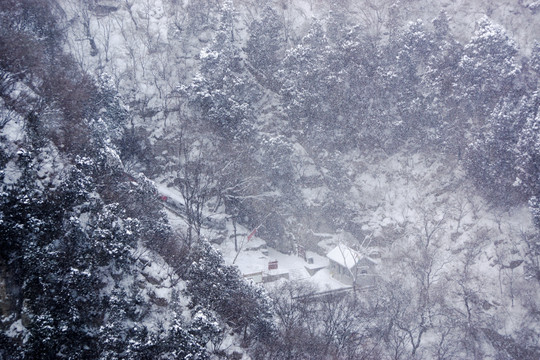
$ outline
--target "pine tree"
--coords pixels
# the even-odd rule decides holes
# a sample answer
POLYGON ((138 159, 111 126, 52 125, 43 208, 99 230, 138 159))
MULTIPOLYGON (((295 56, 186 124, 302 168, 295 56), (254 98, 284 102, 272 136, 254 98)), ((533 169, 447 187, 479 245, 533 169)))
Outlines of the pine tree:
POLYGON ((489 115, 500 100, 509 93, 520 70, 515 61, 517 50, 515 42, 511 40, 502 26, 494 24, 486 16, 477 22, 477 29, 469 42, 464 49, 464 53, 459 64, 459 71, 460 77, 456 93, 460 98, 460 103, 464 105, 468 116, 476 124, 489 115))
POLYGON ((469 172, 472 176, 480 181, 484 186, 483 188, 491 198, 504 202, 511 203, 517 199, 511 199, 516 196, 513 184, 516 178, 515 168, 515 157, 513 151, 517 142, 517 135, 520 129, 519 116, 513 104, 509 102, 503 102, 495 108, 492 115, 487 119, 486 123, 475 136, 474 140, 467 150, 466 159, 466 165, 469 172))
POLYGON ((519 136, 515 150, 516 160, 515 164, 517 174, 516 185, 521 187, 527 196, 540 196, 540 104, 540 100, 537 91, 531 98, 527 107, 525 122, 518 136, 519 136))
POLYGON ((275 11, 267 5, 264 9, 260 20, 254 20, 249 27, 249 38, 247 42, 245 50, 248 61, 255 71, 260 71, 266 78, 271 89, 276 86, 272 83, 272 79, 280 64, 281 59, 284 55, 284 48, 286 44, 284 36, 284 25, 282 20, 275 11))
POLYGON ((194 260, 188 272, 188 283, 187 290, 191 297, 191 303, 190 307, 194 308, 198 306, 212 310, 226 323, 230 324, 237 332, 242 333, 245 339, 270 336, 273 331, 271 304, 264 295, 264 291, 260 288, 250 284, 242 278, 237 268, 225 265, 221 254, 217 251, 206 241, 201 241, 193 254, 194 260))
POLYGON ((235 12, 230 1, 225 1, 221 9, 221 20, 213 42, 206 48, 202 50, 199 56, 201 64, 198 72, 189 86, 182 88, 188 97, 188 102, 193 112, 190 116, 194 118, 201 117, 208 126, 227 140, 239 139, 237 140, 247 139, 251 134, 254 121, 253 106, 260 97, 259 91, 257 86, 246 73, 240 53, 239 45, 235 38, 235 12))
POLYGON ((461 59, 463 48, 456 40, 450 29, 450 20, 443 10, 433 21, 434 30, 433 39, 434 48, 427 62, 426 68, 421 80, 420 91, 425 98, 426 116, 431 131, 428 135, 428 139, 441 147, 445 151, 459 158, 461 157, 461 151, 467 146, 465 135, 467 128, 466 124, 468 120, 459 116, 459 109, 461 105, 455 101, 455 88, 458 65, 461 59))
POLYGON ((384 85, 391 108, 395 108, 395 118, 393 122, 392 130, 397 133, 397 138, 402 141, 413 135, 427 123, 426 114, 426 101, 419 87, 421 80, 421 75, 425 72, 436 45, 434 44, 433 35, 427 31, 422 21, 410 22, 405 30, 391 38, 388 50, 387 74, 384 85))
POLYGON ((338 116, 334 112, 337 108, 333 99, 339 96, 341 79, 338 68, 334 68, 329 64, 331 48, 326 37, 322 23, 316 21, 311 24, 309 32, 305 35, 297 46, 288 51, 279 74, 280 81, 282 85, 280 94, 290 122, 292 127, 298 130, 303 137, 321 145, 332 138, 324 130, 332 131, 337 128, 332 121, 338 116))

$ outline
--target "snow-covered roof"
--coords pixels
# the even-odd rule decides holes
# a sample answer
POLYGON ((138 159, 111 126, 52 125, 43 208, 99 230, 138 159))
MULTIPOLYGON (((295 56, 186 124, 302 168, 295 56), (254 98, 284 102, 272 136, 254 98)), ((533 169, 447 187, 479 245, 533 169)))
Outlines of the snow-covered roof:
POLYGON ((339 244, 327 254, 327 258, 333 261, 346 268, 351 269, 360 262, 367 263, 375 264, 378 262, 367 256, 366 256, 358 252, 343 244, 339 244))
POLYGON ((354 267, 363 256, 354 250, 343 244, 339 244, 326 255, 331 260, 346 268, 350 269, 354 267))

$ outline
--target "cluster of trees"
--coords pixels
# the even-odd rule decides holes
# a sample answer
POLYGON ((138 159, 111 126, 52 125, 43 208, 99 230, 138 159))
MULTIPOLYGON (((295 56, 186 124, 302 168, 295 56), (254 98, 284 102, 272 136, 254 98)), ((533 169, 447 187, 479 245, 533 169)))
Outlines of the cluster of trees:
MULTIPOLYGON (((384 279, 378 291, 360 301, 354 294, 314 297, 311 288, 288 283, 268 297, 261 289, 248 283, 201 236, 205 210, 211 202, 216 209, 223 203, 236 222, 259 227, 259 234, 283 249, 293 248, 299 224, 315 212, 335 227, 349 229, 356 212, 345 204, 352 183, 339 161, 340 154, 353 150, 390 152, 415 143, 459 160, 489 199, 498 205, 510 205, 527 201, 540 229, 540 145, 538 79, 540 72, 540 45, 534 47, 529 58, 520 58, 515 44, 500 26, 483 17, 467 45, 460 44, 450 30, 449 18, 442 12, 430 26, 418 21, 384 34, 360 27, 345 13, 336 11, 313 23, 304 36, 296 41, 283 16, 273 7, 264 7, 248 26, 245 40, 238 35, 238 15, 230 1, 194 1, 175 17, 174 27, 183 35, 194 36, 213 29, 214 38, 199 56, 199 72, 184 85, 160 82, 182 71, 166 62, 173 49, 150 32, 151 23, 139 24, 126 1, 130 21, 117 19, 126 43, 131 37, 127 22, 137 29, 147 26, 148 50, 164 54, 159 64, 148 67, 132 42, 127 48, 132 61, 121 75, 92 77, 78 68, 85 63, 62 51, 66 36, 57 21, 58 3, 45 0, 8 0, 0 3, 0 261, 0 279, 3 283, 0 358, 207 358, 209 350, 216 356, 226 356, 220 345, 229 331, 235 332, 255 358, 405 358, 425 356, 442 359, 455 357, 480 358, 486 354, 481 346, 489 341, 507 358, 534 358, 538 353, 534 326, 524 324, 522 333, 503 336, 494 331, 493 320, 473 270, 485 235, 481 236, 458 256, 456 273, 447 273, 431 220, 426 218, 418 242, 395 256, 405 277, 384 279), (171 276, 186 282, 185 291, 174 293, 166 311, 169 321, 150 324, 156 307, 138 279, 146 265, 140 259, 145 250, 161 256, 172 270, 171 276), (185 234, 174 234, 167 223, 155 186, 143 175, 126 174, 125 161, 135 161, 168 179, 182 193, 188 228, 185 234), (164 120, 172 120, 169 111, 175 106, 179 124, 162 139, 170 147, 155 161, 149 142, 136 132, 134 115, 145 121, 157 114, 149 105, 161 102, 164 120), (299 190, 307 179, 299 172, 299 148, 309 154, 321 176, 309 179, 328 190, 328 199, 316 210, 305 202, 299 190), (159 94, 136 93, 134 112, 127 111, 115 87, 150 79, 155 82, 159 94), (183 319, 183 297, 188 296, 191 319, 183 319), (453 304, 440 295, 444 287, 452 289, 453 304)), ((538 231, 521 235, 527 247, 525 265, 532 280, 540 279, 538 231)), ((110 48, 110 38, 91 37, 89 13, 84 17, 93 55, 110 48)), ((513 264, 499 259, 499 275, 511 279, 511 295, 514 300, 513 264)), ((528 304, 531 315, 538 311, 534 300, 528 304)), ((106 51, 102 66, 111 60, 106 51)))
MULTIPOLYGON (((429 148, 462 164, 481 192, 497 205, 510 206, 531 200, 533 205, 538 203, 538 71, 539 45, 534 46, 528 59, 520 55, 516 45, 503 28, 485 17, 477 22, 475 31, 467 44, 461 44, 452 33, 448 16, 443 11, 430 25, 418 20, 383 34, 374 35, 343 12, 335 11, 323 19, 313 21, 305 36, 294 42, 287 35, 289 30, 282 16, 273 7, 265 7, 248 27, 248 37, 243 41, 237 34, 237 14, 226 1, 220 13, 215 39, 201 52, 199 70, 191 83, 182 87, 186 105, 183 115, 198 127, 212 132, 226 152, 226 158, 240 157, 264 178, 262 193, 279 192, 280 196, 253 199, 254 193, 236 194, 243 210, 242 216, 253 227, 264 214, 259 213, 279 206, 278 212, 290 214, 297 219, 288 223, 280 221, 262 228, 263 234, 286 249, 294 242, 291 227, 302 222, 308 206, 296 195, 304 180, 295 170, 294 141, 298 141, 319 165, 325 168, 321 181, 333 191, 321 212, 332 222, 350 230, 353 214, 334 210, 347 208, 345 202, 339 197, 350 189, 351 183, 338 162, 325 156, 353 150, 394 152, 405 146, 429 148), (268 99, 278 105, 267 107, 268 99), (242 149, 250 149, 251 155, 242 153, 242 149)), ((245 179, 246 173, 238 172, 238 178, 229 182, 237 183, 245 179)))
MULTIPOLYGON (((346 172, 331 155, 353 150, 394 152, 403 148, 419 150, 423 148, 445 155, 463 166, 481 194, 495 206, 508 207, 528 202, 537 223, 539 216, 539 159, 538 44, 527 58, 519 54, 516 45, 503 28, 486 17, 479 20, 469 42, 462 45, 451 32, 448 16, 443 12, 430 24, 417 21, 375 37, 342 13, 334 12, 322 20, 314 20, 307 34, 296 42, 286 36, 286 26, 276 10, 268 6, 248 28, 248 37, 244 43, 234 36, 234 12, 225 6, 221 23, 228 26, 201 54, 201 67, 193 82, 183 88, 187 98, 186 116, 199 119, 221 142, 228 158, 234 158, 239 148, 253 148, 252 155, 241 154, 264 180, 257 194, 248 185, 226 201, 227 210, 253 227, 271 210, 282 215, 277 219, 270 216, 261 230, 262 236, 289 250, 305 213, 315 213, 298 194, 304 180, 295 170, 294 142, 299 143, 324 170, 321 181, 331 194, 318 213, 334 220, 332 224, 345 229, 353 223, 355 211, 348 212, 345 198, 351 185, 346 172), (268 97, 274 101, 274 108, 263 107, 268 97), (246 111, 237 116, 229 112, 240 107, 246 111), (264 197, 256 195, 272 192, 274 196, 264 197)), ((279 327, 277 339, 255 355, 264 358, 411 358, 482 358, 494 351, 506 358, 534 358, 539 355, 533 327, 523 324, 524 331, 506 337, 495 332, 497 319, 489 310, 495 306, 483 292, 474 269, 482 248, 490 246, 488 232, 479 231, 455 256, 453 273, 435 236, 437 220, 425 218, 418 242, 393 258, 407 276, 387 280, 367 304, 345 296, 318 299, 302 295, 302 289, 279 289, 274 298, 279 327), (451 289, 452 295, 445 299, 442 289, 451 289), (341 311, 350 315, 339 319, 341 311)), ((533 233, 514 234, 527 246, 525 266, 532 279, 515 279, 513 269, 522 263, 497 258, 499 278, 506 278, 510 299, 535 292, 538 275, 538 229, 533 233)), ((525 301, 527 310, 533 316, 538 305, 525 301)), ((244 171, 228 176, 240 176, 232 184, 248 179, 244 171)))
MULTIPOLYGON (((94 47, 83 41, 75 51, 88 69, 94 59, 98 69, 108 68, 140 123, 133 125, 124 140, 131 156, 135 156, 149 173, 160 174, 163 163, 156 160, 147 137, 161 121, 174 129, 178 123, 189 124, 194 138, 202 133, 218 142, 226 159, 235 158, 248 164, 253 173, 262 174, 245 193, 235 195, 242 220, 252 226, 274 207, 278 213, 299 214, 295 220, 261 227, 262 232, 285 249, 293 243, 293 228, 306 219, 306 204, 294 195, 302 180, 292 171, 270 171, 265 163, 279 164, 280 169, 294 169, 294 161, 285 151, 274 154, 268 139, 283 136, 285 149, 298 140, 314 159, 326 150, 346 152, 350 149, 395 151, 405 144, 418 144, 459 159, 491 200, 508 205, 538 198, 537 157, 537 96, 539 45, 535 45, 526 59, 504 29, 485 18, 479 20, 468 43, 462 44, 452 32, 450 20, 443 11, 430 25, 421 21, 404 24, 406 8, 386 2, 377 5, 369 3, 363 17, 349 14, 333 5, 331 12, 310 24, 310 29, 302 33, 295 30, 286 14, 287 5, 240 2, 236 10, 231 2, 210 0, 180 5, 173 2, 165 4, 170 22, 166 39, 149 17, 138 16, 137 11, 153 12, 151 4, 126 2, 98 18, 92 18, 93 5, 71 0, 67 4, 83 15, 76 37, 95 41, 94 47), (120 49, 111 49, 111 36, 121 36, 128 57, 120 56, 120 49), (252 188, 262 188, 261 193, 281 192, 283 196, 267 196, 254 201, 252 188), (193 76, 193 61, 187 61, 203 45, 205 49, 196 56, 198 73, 193 76), (90 46, 93 57, 88 58, 82 49, 84 44, 90 46), (377 15, 377 21, 366 17, 377 15), (265 234, 271 228, 280 230, 265 234)), ((348 190, 348 182, 332 160, 323 165, 330 170, 322 180, 340 193, 348 190), (344 180, 338 185, 332 180, 340 177, 344 180)), ((330 222, 348 228, 352 218, 344 219, 333 210, 345 207, 344 201, 339 200, 321 211, 330 222)), ((231 184, 241 183, 248 176, 245 171, 237 171, 238 176, 222 180, 231 184)), ((164 139, 175 144, 174 136, 164 139)))
POLYGON ((430 221, 414 235, 416 241, 407 245, 403 241, 387 251, 385 271, 378 274, 375 286, 362 290, 321 292, 310 283, 290 282, 271 287, 269 293, 274 303, 278 331, 274 341, 255 348, 253 357, 263 359, 283 358, 288 359, 481 359, 489 358, 520 359, 536 359, 540 353, 539 335, 535 325, 540 320, 537 315, 538 303, 534 298, 538 288, 537 279, 525 279, 516 269, 522 264, 521 260, 511 261, 512 257, 505 253, 504 240, 497 241, 497 247, 494 271, 498 271, 501 296, 494 297, 486 278, 479 269, 485 249, 496 235, 485 228, 479 228, 469 240, 449 257, 443 245, 446 240, 440 224, 446 220, 444 216, 434 223, 430 221), (517 325, 514 331, 505 330, 505 306, 514 309, 514 305, 525 311, 526 315, 511 317, 517 325))
POLYGON ((359 27, 349 26, 336 15, 323 24, 315 22, 309 32, 300 42, 287 52, 275 79, 281 84, 280 90, 281 100, 291 127, 298 130, 303 143, 343 150, 378 147, 388 150, 399 149, 400 144, 410 142, 434 148, 463 160, 471 177, 478 180, 491 198, 502 203, 521 201, 535 195, 537 169, 535 140, 530 137, 537 122, 538 105, 537 94, 538 74, 534 69, 537 47, 533 51, 530 60, 519 63, 516 46, 502 27, 494 24, 486 17, 478 21, 476 30, 468 44, 463 46, 457 42, 450 31, 449 21, 445 13, 441 13, 431 28, 419 21, 407 25, 402 31, 392 32, 386 40, 369 37, 359 27))
POLYGON ((376 337, 375 320, 380 314, 367 304, 347 293, 330 293, 323 295, 317 295, 318 291, 311 284, 287 282, 269 291, 273 300, 278 327, 278 332, 274 340, 264 346, 259 346, 253 350, 254 358, 259 359, 374 359, 382 358, 383 348, 380 337, 376 337))
POLYGON ((142 174, 129 174, 123 164, 137 145, 131 142, 129 121, 131 114, 127 111, 110 78, 105 75, 95 78, 79 69, 72 57, 63 51, 64 34, 57 20, 56 1, 26 0, 22 1, 3 1, 0 6, 0 113, 2 117, 0 139, 0 278, 2 284, 1 311, 0 357, 13 359, 100 358, 106 359, 209 358, 208 344, 213 344, 216 354, 225 332, 235 331, 248 343, 273 332, 271 308, 261 289, 245 282, 237 271, 224 265, 218 254, 207 244, 188 241, 171 232, 154 183, 142 174), (142 280, 149 261, 161 257, 171 271, 169 275, 173 288, 183 281, 190 283, 184 292, 179 285, 168 299, 157 299, 151 290, 151 281, 142 280), (192 318, 184 318, 186 296, 192 299, 192 318), (241 300, 243 304, 237 309, 228 306, 231 297, 241 300), (214 288, 212 294, 207 293, 206 288, 214 288))

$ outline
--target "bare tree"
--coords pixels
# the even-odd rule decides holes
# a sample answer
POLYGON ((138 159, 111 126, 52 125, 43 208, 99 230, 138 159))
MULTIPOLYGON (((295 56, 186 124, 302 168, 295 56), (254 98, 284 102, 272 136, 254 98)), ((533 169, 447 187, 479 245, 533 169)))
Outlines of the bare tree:
POLYGON ((449 313, 449 325, 457 327, 458 334, 462 335, 456 339, 461 344, 463 356, 474 359, 481 359, 483 353, 479 345, 478 336, 480 330, 484 324, 483 314, 482 310, 485 298, 482 281, 474 267, 489 241, 489 233, 485 228, 480 228, 463 246, 460 258, 458 263, 459 267, 447 275, 447 288, 450 289, 449 294, 454 295, 456 300, 448 303, 449 313))
POLYGON ((187 233, 187 238, 188 246, 190 246, 194 238, 199 241, 201 234, 201 229, 203 222, 203 211, 206 203, 211 197, 215 195, 216 182, 212 168, 207 163, 204 152, 206 150, 199 144, 189 143, 181 135, 177 150, 177 158, 179 162, 176 167, 176 176, 174 180, 175 185, 182 195, 186 220, 188 226, 187 233))
POLYGON ((0 131, 14 118, 17 116, 15 111, 9 109, 4 107, 4 102, 1 98, 0 101, 0 131))
POLYGON ((439 332, 436 328, 442 321, 441 314, 444 307, 444 289, 447 281, 445 275, 447 274, 450 261, 440 245, 447 213, 445 209, 439 213, 433 208, 421 205, 417 209, 420 216, 419 226, 414 227, 409 235, 409 242, 396 248, 392 257, 395 269, 399 269, 381 288, 389 299, 389 319, 390 325, 386 333, 385 341, 393 348, 393 358, 400 358, 404 340, 408 345, 411 357, 416 357, 424 344, 423 340, 428 332, 439 332))
POLYGON ((270 291, 270 295, 274 301, 274 310, 279 322, 280 334, 279 349, 270 358, 285 358, 289 359, 298 358, 325 359, 373 359, 380 358, 381 347, 377 341, 373 341, 373 325, 377 312, 373 310, 368 302, 361 302, 353 298, 350 293, 342 292, 321 292, 308 283, 298 282, 288 282, 270 291))
POLYGON ((526 247, 526 274, 536 280, 540 285, 540 233, 539 231, 531 233, 521 230, 521 238, 526 247))
POLYGON ((97 22, 98 26, 101 30, 101 35, 97 38, 103 50, 105 57, 105 62, 108 63, 110 59, 111 40, 111 36, 113 31, 112 20, 108 17, 103 18, 98 18, 97 22))
POLYGON ((447 212, 444 208, 442 214, 438 214, 438 213, 434 208, 421 206, 419 208, 422 219, 422 225, 421 234, 419 234, 419 240, 427 250, 434 241, 440 240, 436 237, 442 229, 447 217, 447 212))
POLYGON ((356 359, 363 358, 363 355, 371 350, 367 345, 365 350, 366 341, 370 335, 370 328, 371 318, 367 310, 356 298, 346 293, 332 293, 327 296, 321 298, 318 305, 319 311, 319 321, 321 324, 321 338, 325 340, 326 356, 330 358, 345 359, 356 359))
POLYGON ((408 343, 410 342, 412 346, 412 350, 415 354, 420 344, 421 338, 427 329, 425 321, 418 322, 416 317, 417 313, 414 307, 414 293, 413 289, 405 287, 403 282, 399 280, 393 280, 382 284, 374 295, 378 297, 376 309, 378 309, 378 315, 377 319, 379 331, 387 349, 387 353, 390 359, 397 360, 407 358, 408 343))
POLYGON ((453 218, 456 222, 456 228, 455 232, 458 234, 463 220, 472 210, 468 200, 464 195, 458 194, 452 199, 451 206, 451 211, 453 218))

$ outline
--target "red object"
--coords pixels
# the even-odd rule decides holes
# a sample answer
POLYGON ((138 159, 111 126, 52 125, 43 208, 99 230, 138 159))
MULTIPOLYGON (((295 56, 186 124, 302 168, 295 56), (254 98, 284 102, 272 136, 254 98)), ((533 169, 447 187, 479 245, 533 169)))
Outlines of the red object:
POLYGON ((275 261, 270 261, 268 264, 268 270, 271 270, 278 269, 278 262, 277 260, 275 261))
POLYGON ((257 228, 256 228, 248 235, 247 240, 250 241, 251 239, 255 234, 257 230, 257 228))
POLYGON ((167 197, 167 196, 162 195, 158 198, 160 198, 160 200, 166 202, 168 198, 167 197))

